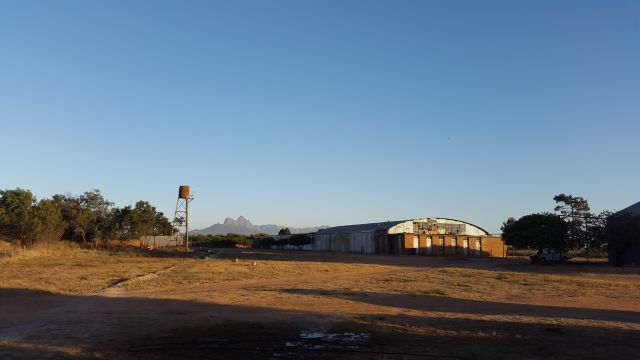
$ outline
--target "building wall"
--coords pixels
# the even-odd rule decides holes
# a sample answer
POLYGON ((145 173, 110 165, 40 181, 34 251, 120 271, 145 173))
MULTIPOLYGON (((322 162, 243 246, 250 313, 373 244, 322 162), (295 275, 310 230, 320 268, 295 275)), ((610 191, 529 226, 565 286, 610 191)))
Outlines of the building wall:
POLYGON ((636 245, 635 247, 629 245, 626 249, 620 250, 615 250, 610 248, 608 254, 608 260, 610 264, 617 266, 640 266, 640 247, 636 245))
POLYGON ((376 232, 363 232, 359 233, 345 233, 331 234, 313 235, 312 250, 319 251, 342 252, 372 254, 376 252, 376 232))
POLYGON ((407 255, 411 254, 413 253, 414 245, 413 247, 414 239, 414 235, 409 233, 405 233, 403 234, 399 234, 403 239, 404 248, 402 250, 402 254, 407 255))
POLYGON ((497 236, 486 236, 482 238, 482 248, 483 256, 485 255, 491 257, 506 257, 506 247, 501 237, 497 236))
MULTIPOLYGON (((370 254, 408 255, 413 254, 433 256, 480 257, 506 257, 506 248, 500 236, 488 236, 484 230, 468 224, 446 219, 437 219, 446 226, 463 225, 465 229, 471 229, 470 233, 462 235, 457 234, 452 230, 455 235, 430 232, 418 227, 419 234, 414 233, 415 221, 409 221, 403 222, 386 230, 376 230, 345 233, 313 234, 311 250, 319 251, 346 252, 370 254), (427 246, 429 237, 431 240, 430 251, 427 246), (465 240, 467 240, 467 245, 465 248, 465 240)), ((422 219, 428 226, 433 219, 422 219)))
POLYGON ((183 244, 183 236, 178 236, 173 237, 169 236, 142 236, 140 239, 141 242, 147 246, 153 248, 158 248, 172 246, 178 246, 183 244))
MULTIPOLYGON (((427 247, 427 239, 431 236, 431 247, 430 256, 481 257, 506 257, 506 247, 500 236, 495 236, 437 235, 428 235, 400 234, 403 247, 401 254, 406 255, 415 254, 424 255, 428 255, 429 251, 427 247), (444 241, 444 246, 439 245, 441 237, 444 241), (465 251, 465 240, 469 242, 465 251), (414 251, 417 239, 418 249, 414 251)), ((394 251, 389 254, 396 254, 394 251)), ((392 247, 397 244, 393 243, 392 247)))

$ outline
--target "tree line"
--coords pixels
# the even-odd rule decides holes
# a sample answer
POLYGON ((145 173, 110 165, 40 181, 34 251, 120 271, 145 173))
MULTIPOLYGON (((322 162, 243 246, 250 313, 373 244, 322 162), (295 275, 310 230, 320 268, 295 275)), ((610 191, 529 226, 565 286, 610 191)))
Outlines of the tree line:
POLYGON ((568 250, 586 249, 588 254, 590 249, 597 249, 603 251, 617 251, 639 242, 638 237, 640 233, 632 229, 640 229, 640 216, 603 211, 597 214, 592 213, 587 200, 582 197, 562 193, 552 197, 556 204, 553 212, 545 212, 526 215, 517 220, 511 216, 502 225, 502 237, 506 244, 518 248, 551 249, 561 252, 568 250))
POLYGON ((269 236, 265 237, 257 238, 254 243, 254 247, 263 248, 271 248, 272 246, 276 246, 282 249, 288 246, 292 246, 297 248, 298 250, 302 250, 303 247, 312 243, 312 237, 306 234, 279 234, 280 235, 288 235, 286 236, 281 236, 277 239, 269 236))
POLYGON ((237 245, 258 248, 271 248, 273 245, 282 249, 288 246, 296 247, 300 250, 306 245, 311 244, 312 240, 310 236, 306 234, 290 234, 289 229, 286 229, 289 233, 285 234, 284 229, 280 230, 279 235, 287 235, 288 236, 278 236, 278 239, 263 233, 252 235, 244 235, 231 233, 224 235, 203 234, 191 235, 188 237, 193 244, 201 244, 214 247, 236 247, 237 245))
POLYGON ((38 199, 28 190, 18 188, 0 190, 0 235, 15 240, 27 248, 37 243, 52 243, 62 239, 80 242, 84 245, 108 245, 111 240, 126 240, 155 235, 171 235, 172 225, 165 215, 146 201, 140 200, 132 206, 114 207, 114 203, 107 200, 97 188, 79 195, 67 194, 56 194, 50 198, 38 199))
POLYGON ((249 247, 253 245, 254 240, 256 236, 251 235, 249 236, 240 234, 230 233, 225 235, 203 234, 189 235, 189 239, 192 244, 205 244, 212 247, 234 247, 238 245, 249 247))

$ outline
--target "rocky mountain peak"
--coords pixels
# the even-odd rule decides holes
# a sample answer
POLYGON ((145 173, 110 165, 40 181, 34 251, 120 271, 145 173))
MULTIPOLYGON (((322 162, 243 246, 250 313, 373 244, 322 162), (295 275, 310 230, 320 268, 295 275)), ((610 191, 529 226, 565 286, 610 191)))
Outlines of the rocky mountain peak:
MULTIPOLYGON (((239 216, 236 220, 228 216, 222 224, 217 223, 201 230, 193 230, 189 233, 196 234, 226 234, 231 233, 247 235, 262 233, 273 235, 277 234, 281 229, 287 227, 273 224, 263 225, 255 225, 249 220, 243 216, 239 216)), ((294 228, 289 227, 292 233, 303 233, 314 232, 321 228, 327 227, 326 226, 322 227, 294 228)))
POLYGON ((252 226, 253 224, 247 219, 243 216, 239 216, 236 220, 236 224, 240 226, 252 226))

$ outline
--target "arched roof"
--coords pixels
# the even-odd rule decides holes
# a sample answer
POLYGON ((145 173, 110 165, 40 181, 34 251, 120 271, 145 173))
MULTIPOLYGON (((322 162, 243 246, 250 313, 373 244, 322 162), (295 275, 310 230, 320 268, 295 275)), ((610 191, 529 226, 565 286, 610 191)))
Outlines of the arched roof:
POLYGON ((482 234, 479 235, 489 235, 489 232, 482 228, 471 223, 459 220, 447 218, 415 218, 417 219, 406 220, 390 221, 374 223, 347 225, 326 228, 319 230, 316 234, 321 235, 343 233, 352 233, 367 232, 381 230, 389 231, 389 233, 409 233, 413 232, 413 222, 418 222, 422 220, 431 220, 441 224, 448 222, 463 224, 471 226, 473 228, 478 229, 482 234))
POLYGON ((389 234, 414 233, 413 224, 415 222, 435 222, 440 228, 440 225, 466 225, 465 231, 458 234, 462 235, 464 234, 474 236, 479 236, 490 235, 487 231, 482 228, 471 223, 459 220, 447 218, 416 218, 418 219, 408 220, 404 222, 401 222, 388 230, 389 234))
POLYGON ((454 221, 462 223, 473 226, 474 227, 479 229, 485 233, 485 235, 490 235, 490 233, 488 231, 481 227, 477 225, 467 222, 461 220, 445 218, 438 218, 440 219, 454 221))

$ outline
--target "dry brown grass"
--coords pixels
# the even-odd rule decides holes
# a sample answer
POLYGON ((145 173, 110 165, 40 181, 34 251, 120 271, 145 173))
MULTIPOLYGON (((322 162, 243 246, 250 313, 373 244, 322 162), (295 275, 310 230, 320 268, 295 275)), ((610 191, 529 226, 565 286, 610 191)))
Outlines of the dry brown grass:
POLYGON ((7 288, 41 290, 61 294, 84 294, 96 292, 115 283, 153 272, 186 261, 182 259, 145 257, 134 251, 111 252, 76 248, 70 248, 66 250, 50 249, 45 247, 18 253, 11 257, 0 259, 0 288, 7 288))
MULTIPOLYGON (((33 344, 34 351, 70 354, 110 354, 93 349, 97 340, 63 332, 68 328, 100 333, 104 329, 118 329, 118 334, 108 334, 121 342, 133 337, 157 336, 158 325, 165 326, 168 333, 196 337, 216 330, 220 321, 226 331, 237 331, 250 340, 264 336, 264 326, 274 326, 274 334, 291 333, 292 329, 315 327, 326 329, 345 324, 349 331, 372 332, 379 343, 395 351, 431 351, 438 355, 457 354, 471 358, 599 358, 606 354, 619 358, 628 357, 640 332, 640 282, 637 269, 616 269, 600 266, 534 266, 523 261, 481 260, 455 261, 451 259, 415 257, 385 257, 243 250, 223 251, 204 259, 165 256, 162 252, 145 253, 134 251, 105 252, 69 248, 63 251, 43 249, 0 260, 0 289, 34 289, 56 294, 100 294, 105 296, 80 297, 56 296, 58 303, 69 301, 68 309, 48 312, 47 326, 29 331, 43 331, 43 340, 55 335, 63 339, 58 342, 33 344), (189 330, 190 323, 210 328, 189 330), (95 309, 92 300, 106 310, 95 309), (84 311, 75 310, 86 303, 84 311)), ((183 357, 184 353, 173 353, 166 357, 183 357)), ((128 358, 121 349, 115 357, 128 358)), ((21 352, 26 345, 19 345, 14 351, 21 352)))
MULTIPOLYGON (((192 261, 183 265, 178 269, 143 282, 132 282, 123 287, 127 290, 158 289, 179 285, 188 285, 205 286, 219 284, 227 284, 242 281, 289 280, 298 278, 302 280, 309 274, 341 274, 361 270, 363 266, 356 264, 330 263, 310 263, 272 260, 260 260, 240 259, 236 262, 230 259, 208 259, 197 261, 192 261)), ((384 268, 386 267, 372 264, 370 268, 384 268)))

